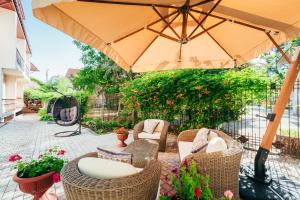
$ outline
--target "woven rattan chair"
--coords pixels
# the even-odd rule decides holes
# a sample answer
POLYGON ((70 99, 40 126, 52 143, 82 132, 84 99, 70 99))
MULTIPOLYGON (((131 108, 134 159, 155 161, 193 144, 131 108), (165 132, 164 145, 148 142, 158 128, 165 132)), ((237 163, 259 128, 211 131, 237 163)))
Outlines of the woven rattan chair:
POLYGON ((154 200, 156 199, 159 186, 160 175, 161 171, 161 166, 159 162, 154 160, 150 161, 144 169, 140 172, 136 174, 130 176, 114 179, 98 179, 87 176, 80 173, 77 166, 79 160, 84 157, 97 157, 97 153, 93 152, 80 157, 70 162, 63 168, 61 173, 62 181, 66 197, 69 200, 82 200, 86 199, 93 200, 154 200))
MULTIPOLYGON (((188 155, 184 158, 179 158, 182 160, 189 160, 187 161, 196 160, 198 172, 202 175, 209 175, 211 181, 210 184, 212 190, 215 197, 219 197, 223 195, 224 191, 231 190, 234 194, 234 199, 239 199, 239 176, 240 164, 242 153, 242 147, 239 143, 234 140, 229 136, 222 132, 217 130, 212 130, 215 132, 221 137, 223 138, 229 147, 229 149, 221 152, 206 153, 204 152, 192 153, 188 155)), ((192 130, 188 130, 181 132, 177 139, 179 145, 179 142, 193 142, 194 139, 199 129, 194 129, 192 130)))
MULTIPOLYGON (((159 119, 160 123, 158 126, 160 134, 160 138, 158 139, 153 139, 159 143, 159 151, 160 151, 164 152, 166 148, 167 135, 169 126, 169 122, 168 122, 164 120, 160 120, 159 119)), ((139 123, 134 126, 134 129, 133 134, 134 140, 143 139, 150 139, 152 138, 140 138, 139 134, 143 132, 144 126, 144 121, 140 121, 139 123)))

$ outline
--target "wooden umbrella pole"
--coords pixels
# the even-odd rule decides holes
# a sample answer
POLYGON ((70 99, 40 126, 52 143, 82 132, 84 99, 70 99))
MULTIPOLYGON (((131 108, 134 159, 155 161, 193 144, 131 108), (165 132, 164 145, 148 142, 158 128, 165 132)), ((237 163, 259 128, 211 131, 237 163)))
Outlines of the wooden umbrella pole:
POLYGON ((288 105, 289 98, 292 92, 295 81, 296 82, 300 69, 300 48, 299 43, 294 56, 294 60, 291 63, 280 91, 279 96, 275 104, 274 109, 273 115, 275 115, 275 118, 269 122, 261 144, 255 158, 255 178, 259 179, 263 181, 267 178, 266 173, 265 163, 271 148, 272 144, 282 117, 284 113, 287 103, 288 105))

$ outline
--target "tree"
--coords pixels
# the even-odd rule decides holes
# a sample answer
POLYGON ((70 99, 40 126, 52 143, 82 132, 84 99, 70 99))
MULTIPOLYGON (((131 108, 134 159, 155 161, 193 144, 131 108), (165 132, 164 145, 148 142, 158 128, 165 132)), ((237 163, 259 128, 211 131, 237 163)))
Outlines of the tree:
POLYGON ((128 73, 114 63, 115 62, 101 52, 100 52, 93 48, 78 41, 74 41, 74 44, 80 49, 82 53, 82 57, 81 59, 85 67, 79 71, 72 80, 74 87, 78 89, 82 89, 87 90, 91 92, 98 92, 115 93, 119 92, 119 88, 122 83, 126 80, 130 79, 132 73, 128 73))

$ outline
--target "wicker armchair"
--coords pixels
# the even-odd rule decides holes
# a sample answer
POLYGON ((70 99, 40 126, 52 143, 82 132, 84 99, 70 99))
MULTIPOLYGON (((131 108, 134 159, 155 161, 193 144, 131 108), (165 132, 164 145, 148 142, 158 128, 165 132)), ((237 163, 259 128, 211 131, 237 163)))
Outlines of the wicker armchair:
MULTIPOLYGON (((159 126, 158 124, 160 134, 160 138, 158 139, 153 139, 159 143, 159 151, 160 151, 164 152, 166 148, 167 135, 169 126, 170 125, 169 122, 168 122, 164 120, 159 120, 161 124, 159 126)), ((142 121, 140 122, 134 126, 133 134, 134 140, 142 139, 139 137, 140 132, 141 134, 144 128, 144 121, 142 121)), ((143 139, 147 139, 147 138, 143 138, 143 139)), ((152 139, 151 138, 148 138, 148 139, 152 139)))
POLYGON ((84 199, 95 200, 154 200, 156 199, 159 186, 160 175, 161 171, 161 166, 159 162, 154 160, 150 161, 146 167, 140 172, 136 174, 129 176, 116 179, 98 179, 87 176, 80 173, 77 166, 79 160, 84 157, 97 157, 97 153, 93 152, 80 157, 70 162, 63 168, 61 173, 62 181, 66 197, 69 200, 80 200, 84 199))
MULTIPOLYGON (((239 176, 240 164, 242 153, 242 147, 239 143, 234 140, 229 136, 222 132, 217 130, 212 130, 215 132, 221 137, 223 138, 229 147, 229 149, 221 152, 206 153, 204 152, 192 153, 181 159, 181 160, 185 159, 189 161, 191 160, 195 160, 197 164, 197 169, 201 175, 209 175, 211 181, 210 183, 213 193, 215 197, 219 197, 223 195, 224 191, 231 190, 234 194, 234 199, 239 199, 239 176)), ((193 130, 188 130, 181 132, 177 139, 179 145, 179 142, 192 142, 197 134, 198 128, 193 130)))

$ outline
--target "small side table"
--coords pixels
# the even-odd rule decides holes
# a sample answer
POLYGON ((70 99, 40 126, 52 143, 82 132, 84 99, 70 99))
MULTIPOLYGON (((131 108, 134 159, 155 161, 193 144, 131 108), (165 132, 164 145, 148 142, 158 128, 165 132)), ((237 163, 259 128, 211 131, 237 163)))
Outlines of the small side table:
POLYGON ((149 160, 157 160, 158 156, 159 145, 156 141, 152 140, 142 139, 138 139, 140 140, 136 140, 128 145, 123 151, 124 152, 133 154, 133 166, 140 168, 144 168, 146 164, 149 160))

